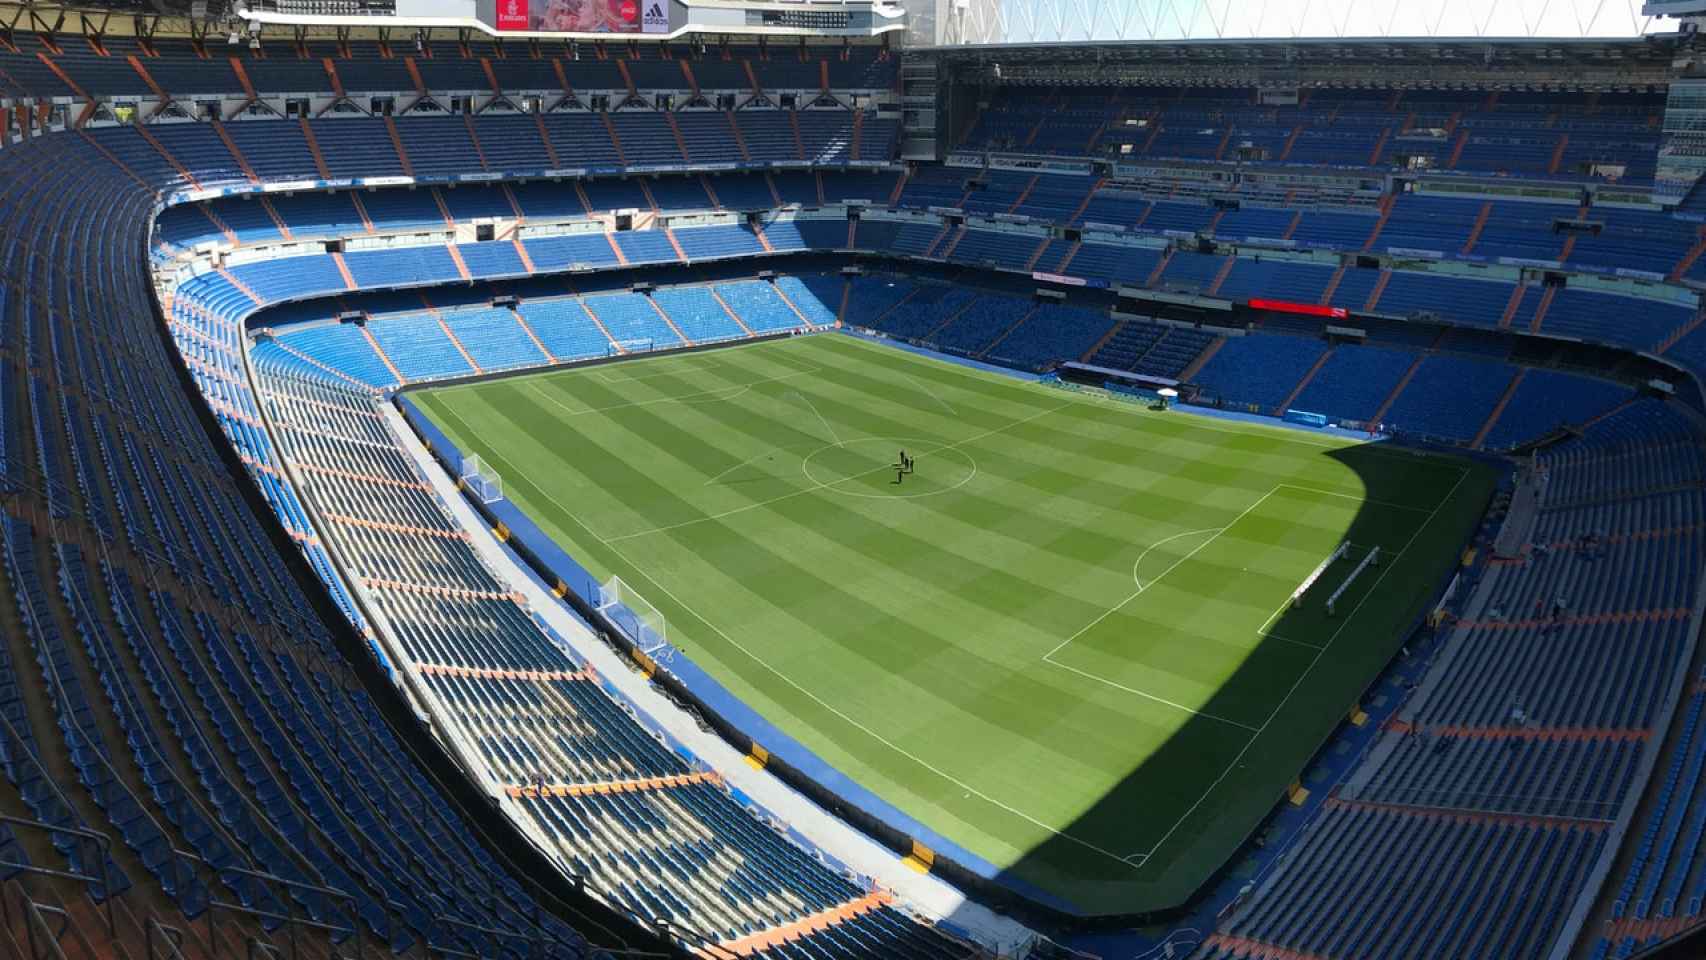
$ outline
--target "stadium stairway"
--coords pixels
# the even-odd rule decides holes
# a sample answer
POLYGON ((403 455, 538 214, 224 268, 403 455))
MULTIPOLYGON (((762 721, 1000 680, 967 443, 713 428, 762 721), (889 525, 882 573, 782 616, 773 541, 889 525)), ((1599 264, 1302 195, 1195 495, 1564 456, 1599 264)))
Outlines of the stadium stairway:
POLYGON ((1511 380, 1495 406, 1470 443, 1471 448, 1478 450, 1483 448, 1488 437, 1522 384, 1526 371, 1518 370, 1511 380))
MULTIPOLYGON (((1275 407, 1273 413, 1282 414, 1293 407, 1299 396, 1303 394, 1310 384, 1327 364, 1333 355, 1333 348, 1329 348, 1320 354, 1314 363, 1303 375, 1297 383, 1280 403, 1275 407)), ((1374 419, 1378 421, 1378 414, 1374 419)))

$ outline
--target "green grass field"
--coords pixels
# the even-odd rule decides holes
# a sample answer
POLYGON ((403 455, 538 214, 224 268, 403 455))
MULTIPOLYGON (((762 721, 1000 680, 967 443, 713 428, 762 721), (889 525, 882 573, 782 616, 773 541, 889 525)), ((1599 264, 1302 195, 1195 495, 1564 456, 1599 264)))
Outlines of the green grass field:
POLYGON ((1493 471, 1460 459, 1426 456, 1266 426, 1224 422, 1011 379, 832 334, 420 391, 414 397, 448 435, 502 473, 506 495, 598 576, 619 575, 667 616, 670 640, 747 702, 842 772, 971 851, 1090 912, 1126 913, 1175 905, 1202 883, 1253 829, 1385 661, 1456 557, 1488 498, 1493 471), (1331 565, 1297 611, 1287 601, 1306 576, 1347 538, 1356 558, 1331 565), (1353 581, 1330 618, 1321 604, 1374 545, 1385 559, 1353 581), (916 472, 895 483, 900 447, 916 457, 916 472))

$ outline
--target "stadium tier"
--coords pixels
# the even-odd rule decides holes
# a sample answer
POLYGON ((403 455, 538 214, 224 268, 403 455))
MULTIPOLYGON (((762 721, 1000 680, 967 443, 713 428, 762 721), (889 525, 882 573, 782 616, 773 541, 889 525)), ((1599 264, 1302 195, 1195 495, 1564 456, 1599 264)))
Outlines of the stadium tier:
POLYGON ((1626 956, 1706 923, 1702 621, 1706 451, 1700 197, 1660 197, 1663 90, 1534 93, 1457 83, 1417 89, 1035 86, 950 75, 954 137, 922 147, 901 54, 884 44, 550 45, 475 38, 78 36, 49 29, 0 37, 0 557, 12 600, 0 604, 0 878, 7 956, 167 956, 645 957, 957 960, 1067 956, 1514 958, 1626 956), (618 611, 610 583, 639 585, 618 611))

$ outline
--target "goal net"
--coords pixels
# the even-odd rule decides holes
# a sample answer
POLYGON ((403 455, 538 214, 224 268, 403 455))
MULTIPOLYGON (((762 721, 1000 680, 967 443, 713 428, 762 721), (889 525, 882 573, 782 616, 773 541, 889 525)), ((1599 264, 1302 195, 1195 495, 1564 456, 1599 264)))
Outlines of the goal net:
POLYGON ((463 486, 483 503, 488 504, 503 499, 503 486, 501 476, 477 455, 468 455, 462 461, 459 480, 463 486))
POLYGON ((655 344, 654 340, 650 338, 642 338, 638 339, 627 339, 615 341, 607 348, 606 355, 611 356, 626 354, 643 353, 653 351, 655 344))
POLYGON ((1341 597, 1351 586, 1354 581, 1367 569, 1380 564, 1380 546, 1373 546, 1365 556, 1326 601, 1325 607, 1329 615, 1336 615, 1337 611, 1336 606, 1341 597))
POLYGON ((652 604, 636 592, 618 576, 614 576, 600 587, 598 609, 618 627, 639 650, 657 662, 667 662, 671 659, 673 651, 668 642, 667 622, 663 614, 652 604))

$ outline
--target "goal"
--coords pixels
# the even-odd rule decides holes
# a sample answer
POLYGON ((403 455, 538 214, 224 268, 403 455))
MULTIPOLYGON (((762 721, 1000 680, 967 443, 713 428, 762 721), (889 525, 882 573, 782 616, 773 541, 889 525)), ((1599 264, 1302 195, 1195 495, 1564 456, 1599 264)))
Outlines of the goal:
POLYGON ((607 347, 606 356, 615 356, 627 354, 633 354, 651 352, 655 347, 655 341, 650 338, 638 338, 614 341, 611 345, 607 347))
POLYGON ((462 461, 459 479, 462 486, 485 505, 504 499, 502 478, 495 470, 486 465, 479 455, 468 455, 462 461))
POLYGON ((1339 586, 1329 597, 1325 603, 1325 607, 1329 615, 1336 615, 1336 605, 1340 598, 1350 587, 1355 580, 1369 567, 1380 566, 1380 546, 1373 546, 1366 555, 1339 586))
POLYGON ((1303 599, 1305 595, 1326 572, 1331 566, 1350 552, 1352 546, 1349 541, 1344 541, 1304 579, 1291 595, 1290 604, 1293 608, 1303 607, 1303 599))
POLYGON ((665 664, 672 659, 674 648, 669 645, 666 618, 656 607, 635 591, 618 576, 614 576, 599 588, 598 609, 618 627, 635 647, 655 661, 665 664))

